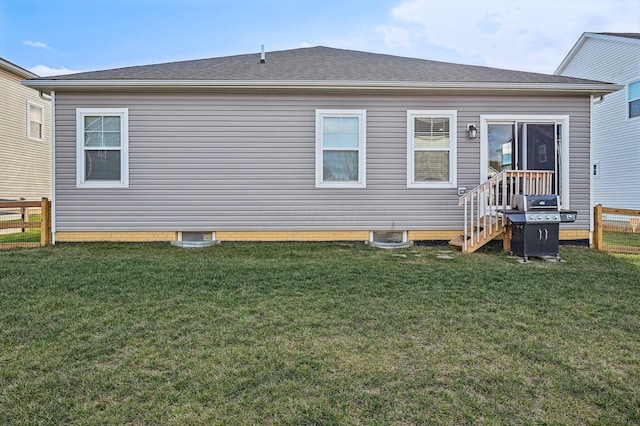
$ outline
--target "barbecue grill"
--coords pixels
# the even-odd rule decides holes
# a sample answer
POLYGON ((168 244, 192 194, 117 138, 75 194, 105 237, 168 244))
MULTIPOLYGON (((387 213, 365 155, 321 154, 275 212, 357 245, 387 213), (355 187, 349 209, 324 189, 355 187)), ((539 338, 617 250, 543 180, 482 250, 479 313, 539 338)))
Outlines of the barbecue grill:
POLYGON ((511 201, 511 209, 503 212, 511 224, 512 235, 511 240, 511 254, 521 255, 526 263, 531 255, 536 257, 547 256, 555 256, 557 262, 561 260, 559 253, 559 223, 575 222, 577 215, 576 211, 559 209, 559 197, 555 195, 527 195, 513 194, 511 201))

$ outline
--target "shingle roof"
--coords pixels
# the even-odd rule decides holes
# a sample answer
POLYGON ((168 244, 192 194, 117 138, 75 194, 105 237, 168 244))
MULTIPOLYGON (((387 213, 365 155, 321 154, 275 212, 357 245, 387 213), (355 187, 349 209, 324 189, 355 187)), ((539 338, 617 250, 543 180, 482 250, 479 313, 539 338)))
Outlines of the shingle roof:
POLYGON ((640 39, 640 33, 615 33, 607 32, 603 32, 601 33, 597 33, 599 34, 613 36, 621 37, 625 38, 640 39))
POLYGON ((577 84, 591 81, 568 77, 467 65, 324 47, 314 47, 280 51, 266 52, 266 63, 260 63, 260 53, 130 67, 50 77, 39 80, 69 81, 149 80, 194 81, 335 81, 394 82, 540 83, 545 84, 554 83, 577 84))

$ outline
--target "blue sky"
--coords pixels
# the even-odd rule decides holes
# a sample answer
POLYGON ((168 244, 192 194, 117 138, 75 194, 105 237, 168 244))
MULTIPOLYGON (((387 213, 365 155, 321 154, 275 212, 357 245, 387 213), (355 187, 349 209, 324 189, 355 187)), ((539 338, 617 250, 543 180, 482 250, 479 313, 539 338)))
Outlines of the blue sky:
POLYGON ((435 60, 547 73, 553 73, 583 32, 640 32, 640 0, 386 0, 324 0, 316 1, 294 0, 0 0, 0 56, 41 75, 52 75, 64 73, 258 52, 262 44, 269 51, 320 45, 435 60))

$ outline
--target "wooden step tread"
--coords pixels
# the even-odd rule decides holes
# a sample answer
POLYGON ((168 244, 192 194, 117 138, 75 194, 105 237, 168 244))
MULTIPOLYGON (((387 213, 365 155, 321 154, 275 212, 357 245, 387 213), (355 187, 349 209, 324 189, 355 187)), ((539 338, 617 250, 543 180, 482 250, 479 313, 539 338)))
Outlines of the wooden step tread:
MULTIPOLYGON (((476 239, 473 245, 467 243, 466 251, 464 247, 464 234, 462 233, 451 239, 448 244, 453 248, 462 250, 466 253, 474 252, 505 232, 505 227, 503 224, 499 224, 497 231, 494 226, 487 230, 486 236, 482 230, 474 232, 474 237, 480 240, 476 239)), ((467 235, 467 239, 471 239, 471 231, 467 235)))

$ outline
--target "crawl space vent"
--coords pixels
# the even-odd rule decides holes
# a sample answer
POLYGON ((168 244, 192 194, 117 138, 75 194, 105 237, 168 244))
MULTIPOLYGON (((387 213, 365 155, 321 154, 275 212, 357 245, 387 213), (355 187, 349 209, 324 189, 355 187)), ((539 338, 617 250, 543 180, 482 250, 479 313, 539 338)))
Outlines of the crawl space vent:
POLYGON ((376 247, 388 249, 405 248, 410 247, 411 243, 406 241, 406 233, 402 231, 373 231, 371 233, 370 244, 376 247))
POLYGON ((178 241, 172 241, 171 244, 177 246, 187 248, 196 248, 209 247, 220 242, 215 240, 214 232, 178 232, 178 241))

